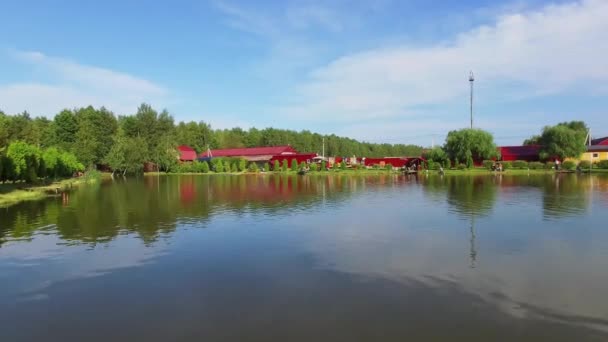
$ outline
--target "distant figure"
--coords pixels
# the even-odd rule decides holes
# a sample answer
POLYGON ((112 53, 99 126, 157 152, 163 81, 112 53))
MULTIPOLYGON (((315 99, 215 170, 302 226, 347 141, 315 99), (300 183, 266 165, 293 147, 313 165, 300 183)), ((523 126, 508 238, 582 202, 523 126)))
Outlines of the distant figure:
POLYGON ((560 170, 560 162, 557 158, 555 161, 555 168, 556 170, 560 170))
POLYGON ((439 171, 439 172, 442 176, 444 174, 444 170, 442 166, 440 166, 439 171))

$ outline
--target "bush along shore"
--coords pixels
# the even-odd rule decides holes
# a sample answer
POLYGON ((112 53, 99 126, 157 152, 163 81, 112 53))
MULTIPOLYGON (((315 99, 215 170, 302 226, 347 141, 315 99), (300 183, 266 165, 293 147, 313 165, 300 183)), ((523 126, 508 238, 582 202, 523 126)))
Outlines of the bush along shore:
POLYGON ((48 180, 50 179, 39 180, 34 183, 17 182, 13 183, 6 183, 0 184, 0 207, 6 207, 26 201, 38 200, 46 198, 50 196, 55 196, 79 186, 85 184, 95 183, 106 177, 111 175, 105 174, 95 171, 85 173, 81 177, 56 180, 48 180))

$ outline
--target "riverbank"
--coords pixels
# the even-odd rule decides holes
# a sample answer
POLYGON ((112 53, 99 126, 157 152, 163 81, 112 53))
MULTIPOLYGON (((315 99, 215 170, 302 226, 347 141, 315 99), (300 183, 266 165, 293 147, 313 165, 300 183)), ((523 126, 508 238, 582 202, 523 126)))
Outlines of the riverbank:
MULTIPOLYGON (((539 169, 510 169, 500 172, 491 171, 484 168, 474 168, 461 170, 455 169, 444 170, 444 174, 449 176, 476 175, 495 175, 499 174, 508 175, 545 175, 554 174, 555 170, 539 169)), ((332 169, 328 171, 311 171, 306 174, 310 176, 337 175, 377 175, 402 174, 402 171, 390 171, 383 169, 358 169, 334 170, 332 169)), ((271 171, 265 172, 227 172, 217 173, 213 172, 203 173, 163 173, 153 172, 145 173, 145 176, 172 175, 178 176, 183 175, 199 175, 203 176, 220 175, 231 175, 235 176, 242 175, 298 175, 297 171, 288 170, 275 172, 271 171)), ((590 173, 597 174, 608 174, 608 170, 602 169, 593 169, 590 173)), ((439 171, 435 170, 424 170, 419 173, 422 174, 439 175, 439 171)), ((589 169, 582 172, 589 173, 589 169)), ((563 172, 566 173, 577 173, 575 172, 563 172)))
POLYGON ((28 184, 20 182, 16 183, 10 183, 0 184, 0 207, 6 207, 26 201, 40 200, 52 195, 59 193, 80 185, 100 181, 101 179, 110 177, 110 175, 100 173, 99 176, 91 177, 84 176, 77 178, 72 178, 55 181, 48 183, 36 185, 28 184))

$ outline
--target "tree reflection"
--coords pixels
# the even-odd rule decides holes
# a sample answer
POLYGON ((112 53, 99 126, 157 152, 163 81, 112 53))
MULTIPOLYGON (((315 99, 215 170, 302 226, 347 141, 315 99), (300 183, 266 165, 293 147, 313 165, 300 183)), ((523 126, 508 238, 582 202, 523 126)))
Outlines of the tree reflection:
POLYGON ((120 179, 100 184, 83 187, 71 193, 67 204, 59 197, 37 202, 28 202, 4 209, 0 214, 2 225, 0 232, 0 246, 6 240, 29 239, 45 229, 53 229, 60 238, 68 243, 88 243, 93 244, 107 242, 122 234, 135 234, 147 244, 153 243, 162 235, 171 233, 180 224, 194 224, 204 228, 211 215, 228 211, 239 215, 246 212, 259 213, 277 213, 283 210, 290 210, 295 206, 302 208, 320 205, 326 201, 337 201, 341 198, 361 189, 368 180, 363 177, 331 176, 307 177, 282 175, 250 176, 193 176, 149 176, 126 180, 120 179))

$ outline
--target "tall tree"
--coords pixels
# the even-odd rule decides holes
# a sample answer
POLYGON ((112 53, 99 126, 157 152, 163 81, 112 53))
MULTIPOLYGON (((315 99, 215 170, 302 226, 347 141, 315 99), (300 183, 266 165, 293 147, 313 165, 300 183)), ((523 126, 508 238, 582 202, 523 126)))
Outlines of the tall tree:
POLYGON ((569 158, 577 158, 586 151, 586 141, 588 129, 585 123, 581 121, 563 122, 555 126, 548 126, 544 128, 539 140, 541 146, 540 155, 541 159, 558 158, 562 159, 569 158))
POLYGON ((463 129, 449 132, 445 144, 444 149, 451 159, 455 160, 458 163, 465 163, 469 164, 473 160, 489 159, 497 156, 498 152, 492 135, 488 132, 478 129, 463 129))
POLYGON ((59 147, 65 150, 71 150, 76 139, 76 134, 78 130, 78 124, 74 112, 66 109, 57 114, 54 119, 54 127, 56 143, 59 147))

